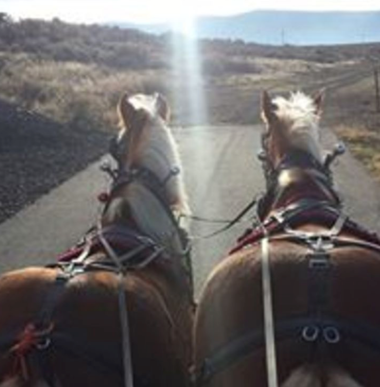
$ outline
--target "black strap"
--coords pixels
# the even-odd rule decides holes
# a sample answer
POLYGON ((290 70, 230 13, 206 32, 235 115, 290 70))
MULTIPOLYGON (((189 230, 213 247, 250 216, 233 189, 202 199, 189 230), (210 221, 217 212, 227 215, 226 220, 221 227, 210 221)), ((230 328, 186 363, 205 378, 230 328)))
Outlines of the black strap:
MULTIPOLYGON (((261 328, 249 332, 233 340, 205 359, 199 369, 195 371, 194 376, 195 385, 198 386, 205 384, 212 379, 215 375, 256 350, 263 347, 265 343, 265 337, 264 330, 261 328)), ((280 340, 287 337, 296 336, 309 321, 308 319, 296 319, 286 321, 276 324, 275 330, 276 334, 276 340, 280 340)))
POLYGON ((42 308, 36 320, 35 325, 39 327, 44 327, 49 325, 52 321, 52 316, 57 305, 59 299, 63 294, 65 290, 66 286, 72 275, 71 273, 66 271, 59 268, 54 282, 50 290, 46 294, 45 299, 42 305, 42 308))
POLYGON ((254 199, 240 212, 239 212, 237 216, 233 219, 225 226, 209 234, 202 236, 196 237, 196 239, 207 239, 213 237, 226 231, 232 227, 241 220, 242 217, 252 208, 256 205, 257 201, 258 200, 254 199))
MULTIPOLYGON (((304 329, 308 327, 316 328, 321 332, 326 328, 333 327, 338 330, 345 340, 351 340, 362 344, 380 354, 380 332, 379 328, 372 325, 368 325, 357 321, 342 321, 339 319, 316 319, 307 317, 300 317, 279 322, 275 326, 276 342, 286 339, 295 338, 301 340, 304 329)), ((261 328, 249 332, 233 340, 205 359, 199 368, 194 370, 193 379, 195 386, 199 387, 206 384, 217 374, 221 372, 233 364, 257 350, 264 347, 265 341, 264 330, 261 328)), ((322 339, 322 336, 317 336, 314 341, 309 341, 310 344, 322 339)), ((308 343, 308 341, 303 342, 308 343)))
POLYGON ((70 335, 66 333, 56 331, 52 333, 51 339, 53 347, 72 355, 77 356, 85 361, 100 372, 107 374, 112 373, 120 376, 120 382, 122 385, 123 376, 124 372, 121 360, 121 355, 118 351, 119 346, 104 346, 96 345, 92 342, 85 341, 81 338, 70 335))
POLYGON ((55 371, 52 365, 50 354, 50 350, 38 350, 31 353, 33 360, 37 363, 41 376, 46 384, 50 387, 56 387, 57 385, 55 371))
POLYGON ((331 268, 330 256, 328 252, 324 251, 313 252, 306 255, 306 259, 308 274, 309 312, 310 315, 317 319, 322 317, 328 315, 330 288, 331 268))

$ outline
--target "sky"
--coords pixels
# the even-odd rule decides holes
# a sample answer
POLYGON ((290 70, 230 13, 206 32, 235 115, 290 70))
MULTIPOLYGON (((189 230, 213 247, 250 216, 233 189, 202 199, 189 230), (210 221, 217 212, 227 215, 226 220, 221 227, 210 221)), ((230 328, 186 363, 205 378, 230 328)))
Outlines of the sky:
POLYGON ((326 11, 331 10, 355 11, 380 10, 380 0, 316 0, 312 1, 298 0, 267 0, 263 1, 241 0, 188 0, 184 1, 178 0, 0 0, 0 12, 7 13, 16 19, 23 18, 35 18, 50 19, 57 17, 64 21, 79 23, 95 23, 119 21, 142 23, 149 23, 172 22, 204 15, 231 15, 261 9, 298 10, 326 11))

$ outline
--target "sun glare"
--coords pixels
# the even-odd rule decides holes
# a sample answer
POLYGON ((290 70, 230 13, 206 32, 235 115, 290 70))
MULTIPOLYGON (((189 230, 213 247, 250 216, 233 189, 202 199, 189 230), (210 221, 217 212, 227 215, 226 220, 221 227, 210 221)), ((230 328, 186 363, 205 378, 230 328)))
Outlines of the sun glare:
POLYGON ((188 102, 191 120, 198 123, 204 121, 206 117, 206 112, 202 73, 200 65, 201 61, 197 38, 196 21, 196 9, 192 7, 190 3, 184 4, 173 3, 170 15, 171 20, 170 23, 172 30, 174 31, 172 45, 172 66, 174 71, 175 77, 179 82, 178 94, 176 99, 183 100, 183 91, 188 102))

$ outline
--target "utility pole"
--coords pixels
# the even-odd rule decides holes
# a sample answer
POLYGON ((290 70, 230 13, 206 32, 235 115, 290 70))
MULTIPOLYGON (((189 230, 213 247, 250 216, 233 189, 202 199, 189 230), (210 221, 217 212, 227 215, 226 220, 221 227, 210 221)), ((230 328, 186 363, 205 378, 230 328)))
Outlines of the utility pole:
POLYGON ((379 73, 377 68, 375 66, 374 69, 374 78, 375 92, 376 110, 377 113, 380 113, 380 104, 379 85, 379 73))

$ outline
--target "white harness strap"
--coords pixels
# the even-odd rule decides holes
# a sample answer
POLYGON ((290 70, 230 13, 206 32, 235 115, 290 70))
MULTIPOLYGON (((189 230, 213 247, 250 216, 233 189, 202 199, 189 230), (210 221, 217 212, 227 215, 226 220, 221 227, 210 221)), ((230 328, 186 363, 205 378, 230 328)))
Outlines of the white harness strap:
POLYGON ((278 387, 276 353, 275 338, 274 325, 271 281, 269 257, 269 238, 266 234, 261 241, 262 261, 262 283, 263 297, 264 319, 264 326, 266 350, 266 361, 267 371, 268 387, 278 387))
POLYGON ((131 354, 130 333, 128 315, 124 285, 124 269, 119 258, 102 233, 102 227, 99 225, 99 238, 109 256, 114 262, 118 270, 118 301, 120 317, 120 321, 122 334, 122 350, 123 358, 124 380, 124 387, 133 387, 134 385, 133 379, 132 358, 131 354))

